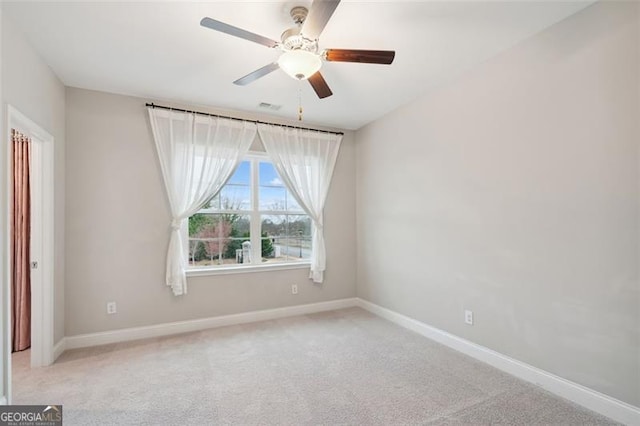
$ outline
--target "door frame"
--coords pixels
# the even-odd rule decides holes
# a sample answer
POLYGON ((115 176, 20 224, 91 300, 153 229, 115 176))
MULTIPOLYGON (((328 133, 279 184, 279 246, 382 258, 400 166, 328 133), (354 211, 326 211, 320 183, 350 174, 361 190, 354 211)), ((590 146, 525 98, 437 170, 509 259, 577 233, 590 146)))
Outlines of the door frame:
MULTIPOLYGON (((38 272, 34 275, 37 280, 32 280, 31 293, 32 302, 31 321, 31 368, 53 364, 54 358, 54 230, 54 149, 54 139, 52 135, 11 105, 7 105, 7 140, 4 151, 7 167, 6 209, 5 214, 7 219, 5 233, 10 236, 11 228, 9 221, 12 212, 11 197, 13 190, 13 174, 11 166, 11 128, 19 131, 32 139, 31 175, 32 189, 31 197, 34 208, 32 212, 32 226, 36 236, 31 242, 31 261, 38 261, 38 272)), ((11 357, 11 265, 8 259, 5 275, 6 288, 4 292, 5 300, 4 307, 7 313, 4 320, 8 319, 8 347, 4 350, 8 357, 8 371, 10 375, 11 357)), ((10 238, 6 238, 5 252, 9 258, 11 244, 10 238)), ((11 380, 9 376, 7 381, 9 402, 11 397, 11 380)))

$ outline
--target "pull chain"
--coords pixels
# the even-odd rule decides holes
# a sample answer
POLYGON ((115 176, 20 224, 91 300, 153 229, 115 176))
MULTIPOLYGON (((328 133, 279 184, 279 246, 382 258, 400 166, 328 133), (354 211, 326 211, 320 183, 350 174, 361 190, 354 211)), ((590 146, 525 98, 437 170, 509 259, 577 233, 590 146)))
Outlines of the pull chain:
POLYGON ((302 98, 301 92, 302 84, 302 80, 299 80, 298 95, 298 121, 302 122, 303 118, 302 98))

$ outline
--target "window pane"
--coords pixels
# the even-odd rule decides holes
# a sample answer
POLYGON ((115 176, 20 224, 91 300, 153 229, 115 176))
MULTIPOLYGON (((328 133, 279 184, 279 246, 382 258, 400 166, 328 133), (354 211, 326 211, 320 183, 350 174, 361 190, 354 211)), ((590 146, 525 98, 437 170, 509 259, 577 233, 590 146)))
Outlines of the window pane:
POLYGON ((220 195, 218 194, 203 207, 203 209, 216 209, 216 210, 220 209, 220 195))
POLYGON ((250 216, 246 215, 233 215, 222 215, 231 225, 229 237, 225 242, 225 248, 223 256, 224 264, 228 265, 250 263, 250 216), (248 245, 244 243, 249 243, 248 245))
POLYGON ((283 187, 260 187, 259 194, 259 201, 260 207, 258 208, 262 211, 286 211, 286 189, 283 187))
POLYGON ((248 238, 250 234, 250 220, 249 216, 245 215, 225 215, 230 217, 228 218, 232 224, 232 237, 244 238, 248 238))
POLYGON ((236 170, 227 183, 228 184, 239 184, 247 186, 250 185, 251 166, 250 161, 242 161, 236 170))
POLYGON ((242 162, 219 194, 203 207, 202 211, 189 218, 188 257, 190 267, 208 267, 250 264, 294 262, 308 260, 311 252, 311 222, 283 183, 272 163, 258 160, 242 162), (260 214, 261 228, 260 235, 253 238, 262 245, 256 252, 260 253, 259 259, 252 259, 250 218, 255 213, 260 214), (252 180, 253 161, 257 161, 258 180, 252 180), (257 191, 258 204, 253 206, 253 191, 257 191), (259 186, 253 187, 254 181, 259 186))
POLYGON ((303 210, 300 206, 299 204, 291 194, 290 191, 287 191, 287 211, 294 212, 303 212, 303 210))
POLYGON ((189 218, 189 237, 196 237, 200 232, 206 228, 213 226, 214 218, 213 214, 202 213, 198 213, 193 215, 189 218))
POLYGON ((311 238, 311 219, 306 215, 288 215, 288 231, 289 236, 294 236, 304 238, 311 238))
POLYGON ((262 215, 261 218, 262 234, 267 234, 263 236, 273 237, 282 236, 286 235, 286 215, 262 215))
POLYGON ((282 215, 261 215, 261 241, 262 261, 272 263, 275 261, 281 261, 278 243, 280 237, 286 233, 286 216, 282 215))
POLYGON ((263 262, 272 263, 276 263, 286 261, 286 256, 283 257, 283 251, 286 251, 287 215, 262 215, 261 224, 262 228, 261 230, 262 258, 263 262))
POLYGON ((311 254, 311 221, 309 217, 305 215, 288 215, 288 245, 289 247, 288 256, 300 259, 309 259, 311 254))
POLYGON ((272 163, 261 162, 259 167, 260 179, 259 197, 260 203, 260 211, 279 211, 304 212, 284 184, 272 163))
POLYGON ((198 262, 203 258, 206 258, 206 255, 204 253, 204 247, 201 248, 202 243, 200 241, 190 238, 188 248, 188 256, 189 266, 199 266, 198 262))
POLYGON ((249 216, 229 214, 196 214, 189 219, 189 265, 194 266, 206 266, 229 265, 243 262, 245 258, 242 254, 242 243, 249 240, 250 221, 249 216))
POLYGON ((284 187, 279 187, 269 186, 267 187, 260 187, 259 192, 259 199, 260 205, 259 209, 262 211, 278 211, 303 212, 303 210, 288 190, 284 187))
POLYGON ((227 184, 220 193, 221 203, 220 209, 225 210, 251 210, 251 194, 249 186, 232 184, 227 184))
POLYGON ((272 163, 260 162, 259 167, 259 185, 264 187, 265 186, 271 186, 284 187, 283 183, 277 173, 272 163))
POLYGON ((311 224, 308 216, 300 215, 263 215, 261 220, 262 230, 262 253, 263 261, 271 263, 286 262, 306 260, 310 258, 311 250, 311 224))

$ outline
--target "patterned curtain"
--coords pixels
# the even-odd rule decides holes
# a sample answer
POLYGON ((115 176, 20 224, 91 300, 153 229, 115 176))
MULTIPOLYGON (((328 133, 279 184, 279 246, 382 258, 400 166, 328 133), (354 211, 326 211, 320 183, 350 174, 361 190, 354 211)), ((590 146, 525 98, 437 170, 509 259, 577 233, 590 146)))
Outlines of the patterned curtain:
POLYGON ((12 209, 13 207, 11 234, 12 256, 12 352, 25 350, 30 347, 31 329, 30 319, 31 315, 30 249, 30 228, 31 224, 30 205, 30 179, 29 175, 31 142, 29 138, 12 129, 13 163, 13 186, 12 209))

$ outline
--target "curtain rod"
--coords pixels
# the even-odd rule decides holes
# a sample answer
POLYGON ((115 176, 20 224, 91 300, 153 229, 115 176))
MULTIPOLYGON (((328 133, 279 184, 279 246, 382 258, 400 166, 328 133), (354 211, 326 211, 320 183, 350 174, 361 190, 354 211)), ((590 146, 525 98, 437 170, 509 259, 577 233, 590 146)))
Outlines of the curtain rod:
POLYGON ((157 105, 153 103, 145 103, 147 107, 163 109, 174 111, 197 114, 201 115, 221 118, 255 123, 258 124, 264 124, 296 129, 314 131, 324 133, 340 135, 344 135, 344 132, 337 132, 294 126, 254 120, 243 119, 235 117, 221 115, 209 113, 170 107, 166 106, 157 105))

